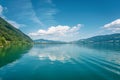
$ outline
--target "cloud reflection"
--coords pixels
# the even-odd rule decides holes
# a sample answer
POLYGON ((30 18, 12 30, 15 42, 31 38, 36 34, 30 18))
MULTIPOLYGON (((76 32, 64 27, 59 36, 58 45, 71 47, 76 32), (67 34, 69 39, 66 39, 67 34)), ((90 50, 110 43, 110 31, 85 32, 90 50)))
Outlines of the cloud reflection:
POLYGON ((53 47, 38 48, 33 48, 29 53, 30 56, 33 56, 39 58, 39 60, 46 60, 55 61, 59 61, 63 63, 68 62, 70 59, 71 57, 68 53, 67 55, 64 49, 63 51, 62 45, 60 48, 60 45, 58 49, 58 47, 51 46, 53 47))
POLYGON ((38 55, 40 60, 48 59, 52 61, 57 61, 64 62, 70 59, 70 56, 67 55, 63 53, 57 53, 59 54, 51 53, 43 53, 38 55))

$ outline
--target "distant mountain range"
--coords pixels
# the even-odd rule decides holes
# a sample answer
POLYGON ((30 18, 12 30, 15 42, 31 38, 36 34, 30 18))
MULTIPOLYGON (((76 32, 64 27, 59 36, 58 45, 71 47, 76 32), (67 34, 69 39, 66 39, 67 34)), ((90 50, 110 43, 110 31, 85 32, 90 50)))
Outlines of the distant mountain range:
POLYGON ((75 41, 71 43, 84 44, 120 44, 120 33, 114 33, 116 34, 105 35, 95 36, 90 38, 84 39, 83 39, 76 41, 75 41))
POLYGON ((0 16, 0 46, 2 46, 6 44, 14 43, 15 44, 19 44, 23 43, 24 44, 28 43, 32 43, 32 39, 26 35, 18 29, 14 27, 14 26, 10 24, 2 18, 0 16))
POLYGON ((81 44, 112 44, 110 43, 114 44, 112 43, 119 44, 120 44, 120 33, 115 33, 117 34, 104 35, 96 36, 89 38, 85 39, 81 39, 77 41, 68 42, 64 42, 58 41, 48 40, 42 39, 34 40, 34 43, 56 43, 54 44, 59 43, 68 43, 81 44))
POLYGON ((64 44, 72 44, 70 43, 75 44, 119 44, 120 46, 120 33, 115 33, 117 34, 104 35, 96 36, 89 38, 85 39, 81 39, 77 41, 68 42, 64 42, 58 41, 48 40, 42 39, 34 40, 34 43, 38 44, 38 43, 42 44, 40 43, 45 44, 49 43, 53 44, 51 43, 57 44, 55 43, 64 44))
POLYGON ((59 41, 49 40, 42 39, 38 39, 33 41, 35 42, 33 43, 40 44, 65 44, 66 42, 59 41))

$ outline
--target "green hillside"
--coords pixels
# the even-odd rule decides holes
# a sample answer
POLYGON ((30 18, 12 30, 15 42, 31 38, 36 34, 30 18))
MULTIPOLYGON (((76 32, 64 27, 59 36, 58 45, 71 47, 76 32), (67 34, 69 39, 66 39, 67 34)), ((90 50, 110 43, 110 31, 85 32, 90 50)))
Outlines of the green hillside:
POLYGON ((120 45, 120 33, 114 33, 116 34, 105 35, 97 36, 85 39, 80 40, 73 43, 86 44, 115 44, 120 45))
POLYGON ((15 44, 27 44, 32 43, 32 39, 30 38, 19 30, 20 29, 17 29, 6 21, 0 17, 0 46, 2 46, 8 44, 12 44, 10 43, 15 44))

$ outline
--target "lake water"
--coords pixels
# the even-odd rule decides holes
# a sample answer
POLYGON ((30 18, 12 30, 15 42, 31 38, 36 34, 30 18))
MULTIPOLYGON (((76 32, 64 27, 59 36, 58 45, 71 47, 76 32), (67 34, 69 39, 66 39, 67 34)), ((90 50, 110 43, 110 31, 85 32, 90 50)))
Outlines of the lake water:
POLYGON ((0 48, 0 80, 120 80, 120 48, 119 46, 115 46, 109 45, 108 46, 104 45, 84 46, 72 44, 41 44, 37 45, 32 46, 34 47, 23 46, 17 47, 13 46, 13 47, 0 48))

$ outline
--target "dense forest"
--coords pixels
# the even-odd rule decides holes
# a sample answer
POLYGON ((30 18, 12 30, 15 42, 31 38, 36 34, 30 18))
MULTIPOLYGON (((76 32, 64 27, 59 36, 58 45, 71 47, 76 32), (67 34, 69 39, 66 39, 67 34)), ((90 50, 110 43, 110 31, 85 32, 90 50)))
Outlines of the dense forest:
POLYGON ((31 44, 32 43, 32 39, 30 38, 18 29, 14 27, 14 26, 10 24, 2 18, 0 16, 0 46, 2 46, 10 44, 31 44))

